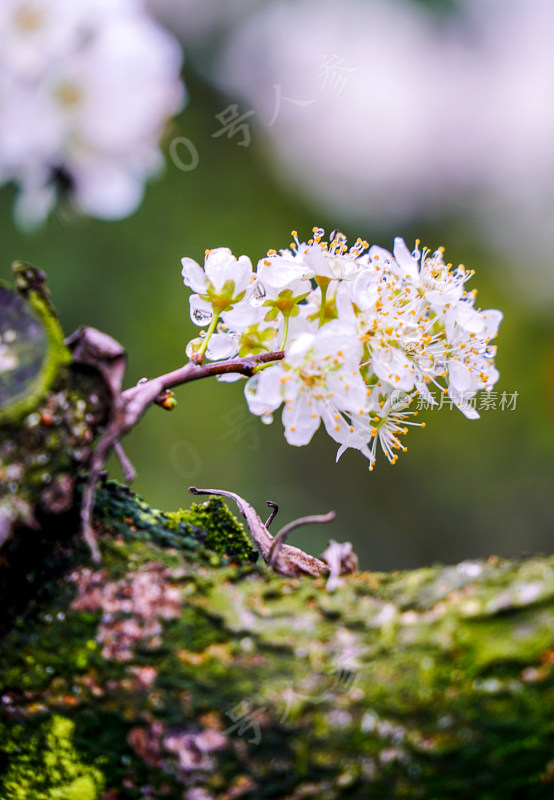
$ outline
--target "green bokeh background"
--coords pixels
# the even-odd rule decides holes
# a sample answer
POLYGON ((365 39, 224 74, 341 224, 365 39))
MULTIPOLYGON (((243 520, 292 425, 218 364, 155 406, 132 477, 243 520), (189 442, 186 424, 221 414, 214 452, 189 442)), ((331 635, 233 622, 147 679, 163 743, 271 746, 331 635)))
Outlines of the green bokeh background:
MULTIPOLYGON (((144 203, 135 215, 121 223, 78 219, 59 213, 32 236, 15 227, 12 215, 14 189, 0 190, 0 273, 8 278, 10 261, 23 258, 45 270, 66 333, 83 324, 101 328, 124 344, 130 356, 126 384, 170 370, 183 363, 185 344, 197 330, 189 320, 188 295, 180 276, 180 258, 186 254, 202 262, 205 249, 225 245, 255 261, 269 249, 287 246, 292 228, 306 238, 315 224, 391 247, 394 234, 446 247, 448 260, 475 268, 480 307, 499 307, 505 314, 498 339, 499 392, 519 392, 515 411, 484 411, 479 421, 468 421, 456 410, 422 412, 426 430, 412 429, 406 439, 409 450, 392 469, 382 454, 372 474, 360 454, 351 450, 335 465, 336 446, 321 430, 307 448, 287 446, 278 414, 270 427, 248 413, 241 383, 222 385, 211 379, 177 389, 179 405, 171 414, 154 407, 123 444, 139 473, 134 487, 153 505, 169 510, 189 505, 188 485, 222 488, 243 494, 264 516, 266 499, 279 502, 281 525, 294 517, 336 509, 338 519, 333 525, 297 533, 291 541, 319 554, 329 537, 352 540, 364 567, 371 569, 407 568, 437 561, 449 562, 497 553, 506 556, 552 549, 552 488, 554 444, 554 357, 552 317, 544 308, 540 313, 522 300, 504 263, 456 219, 399 230, 382 230, 368 223, 362 231, 348 220, 316 212, 298 193, 298 187, 279 184, 263 134, 254 127, 251 147, 238 147, 238 139, 212 138, 219 124, 213 117, 229 104, 186 70, 190 104, 168 132, 167 144, 178 135, 190 137, 201 159, 195 171, 182 172, 168 159, 165 175, 147 187, 144 203)), ((109 465, 113 477, 122 477, 116 461, 109 465)))

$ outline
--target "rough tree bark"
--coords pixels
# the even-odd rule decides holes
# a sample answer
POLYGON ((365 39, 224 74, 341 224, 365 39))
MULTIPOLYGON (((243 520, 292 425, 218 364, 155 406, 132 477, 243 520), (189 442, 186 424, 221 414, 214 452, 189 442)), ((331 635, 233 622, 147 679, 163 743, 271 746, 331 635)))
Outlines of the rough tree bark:
POLYGON ((109 418, 112 395, 100 368, 71 362, 35 271, 18 267, 19 296, 0 289, 0 507, 0 618, 0 799, 5 800, 62 800, 292 798, 548 799, 554 795, 554 557, 507 561, 498 558, 389 574, 365 573, 345 578, 334 592, 327 591, 325 578, 282 578, 262 566, 241 526, 218 498, 172 514, 156 511, 123 486, 103 479, 96 494, 94 524, 103 562, 94 564, 79 532, 79 492, 94 447, 109 418))

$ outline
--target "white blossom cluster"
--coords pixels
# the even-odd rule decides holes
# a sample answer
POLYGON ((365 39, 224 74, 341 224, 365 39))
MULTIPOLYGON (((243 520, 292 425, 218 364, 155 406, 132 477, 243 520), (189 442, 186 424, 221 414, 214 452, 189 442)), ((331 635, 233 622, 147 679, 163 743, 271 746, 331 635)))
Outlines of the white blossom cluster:
POLYGON ((428 385, 439 387, 470 420, 479 417, 472 400, 479 390, 490 391, 500 376, 493 363, 497 348, 491 344, 503 315, 497 310, 475 308, 476 291, 464 288, 473 271, 445 263, 442 247, 432 252, 417 244, 411 253, 402 238, 395 238, 393 253, 359 239, 349 248, 344 235, 334 230, 326 242, 323 229, 314 228, 312 240, 300 242, 295 231, 289 249, 269 251, 259 262, 255 273, 247 256, 236 259, 227 247, 206 251, 204 269, 190 258, 181 259, 184 282, 195 293, 189 298, 193 323, 208 329, 187 345, 188 356, 216 360, 283 352, 285 357, 258 365, 256 374, 245 382, 245 395, 250 410, 268 424, 281 404, 286 440, 293 445, 307 445, 322 421, 328 434, 340 445, 337 458, 348 448, 359 449, 374 469, 378 443, 392 465, 405 449, 402 438, 410 425, 425 427, 414 419, 418 412, 409 408, 419 394, 430 404, 437 404, 428 385))
POLYGON ((181 47, 172 36, 148 16, 139 0, 1 0, 0 13, 0 183, 15 182, 20 188, 15 210, 17 221, 30 227, 45 219, 61 194, 81 213, 108 219, 122 218, 136 210, 142 198, 145 181, 159 171, 163 162, 158 143, 167 120, 179 110, 185 98, 179 75, 182 58, 181 47))

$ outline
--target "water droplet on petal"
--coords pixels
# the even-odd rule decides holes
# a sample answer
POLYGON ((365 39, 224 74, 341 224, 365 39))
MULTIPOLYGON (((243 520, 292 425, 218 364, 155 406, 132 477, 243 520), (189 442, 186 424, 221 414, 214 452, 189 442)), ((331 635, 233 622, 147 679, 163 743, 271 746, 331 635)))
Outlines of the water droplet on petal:
POLYGON ((258 375, 255 375, 249 379, 245 387, 245 393, 254 396, 258 387, 259 379, 258 375))
POLYGON ((261 282, 257 282, 252 293, 250 300, 251 305, 257 307, 262 306, 264 302, 266 297, 266 292, 265 288, 261 282))
POLYGON ((273 416, 272 414, 268 412, 264 412, 261 416, 261 420, 263 424, 268 425, 270 425, 273 421, 273 416))
POLYGON ((199 308, 194 308, 191 312, 192 320, 198 325, 207 325, 211 322, 213 315, 211 311, 204 310, 199 308))
POLYGON ((191 359, 195 353, 197 353, 200 348, 202 344, 202 338, 198 337, 188 342, 187 346, 185 351, 188 358, 191 359))

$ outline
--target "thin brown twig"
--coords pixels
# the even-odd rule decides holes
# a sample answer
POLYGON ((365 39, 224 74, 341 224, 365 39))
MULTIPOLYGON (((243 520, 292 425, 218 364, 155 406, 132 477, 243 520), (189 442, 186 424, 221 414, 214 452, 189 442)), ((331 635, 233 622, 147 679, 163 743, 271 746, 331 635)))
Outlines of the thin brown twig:
POLYGON ((279 510, 279 505, 272 501, 266 501, 266 505, 268 505, 272 509, 269 516, 266 521, 265 524, 266 529, 268 529, 271 523, 277 514, 279 510))
POLYGON ((122 393, 122 399, 129 400, 143 396, 144 392, 151 392, 154 388, 159 389, 158 394, 166 390, 171 389, 189 382, 207 377, 233 373, 249 377, 253 375, 257 366, 261 364, 284 359, 284 351, 276 351, 247 357, 201 364, 191 361, 185 365, 171 372, 148 381, 142 382, 122 393))
MULTIPOLYGON (((88 544, 94 561, 98 563, 101 559, 92 527, 92 515, 97 484, 105 462, 114 447, 121 452, 120 443, 122 437, 134 427, 149 407, 157 402, 161 395, 168 390, 189 382, 212 376, 234 373, 251 377, 258 365, 281 360, 285 352, 277 351, 253 356, 203 364, 191 361, 178 369, 150 380, 142 380, 136 385, 116 396, 112 417, 93 453, 86 482, 84 487, 81 508, 81 524, 84 537, 88 544)), ((125 470, 132 468, 125 456, 123 464, 125 470)))
MULTIPOLYGON (((283 528, 275 538, 271 535, 254 508, 242 497, 233 492, 219 489, 201 489, 191 486, 189 492, 196 495, 213 495, 227 497, 234 500, 245 519, 251 534, 265 562, 279 574, 289 576, 310 575, 315 577, 328 571, 328 565, 321 560, 307 553, 296 547, 284 544, 283 540, 290 531, 300 525, 312 522, 327 522, 334 518, 334 512, 324 515, 305 517, 290 523, 283 528)), ((275 504, 271 503, 275 512, 275 504)))
POLYGON ((278 555, 287 537, 291 531, 299 527, 309 524, 314 524, 332 522, 336 516, 335 511, 331 511, 326 514, 320 515, 309 515, 292 521, 281 528, 274 538, 270 549, 268 563, 273 569, 277 561, 278 555))

